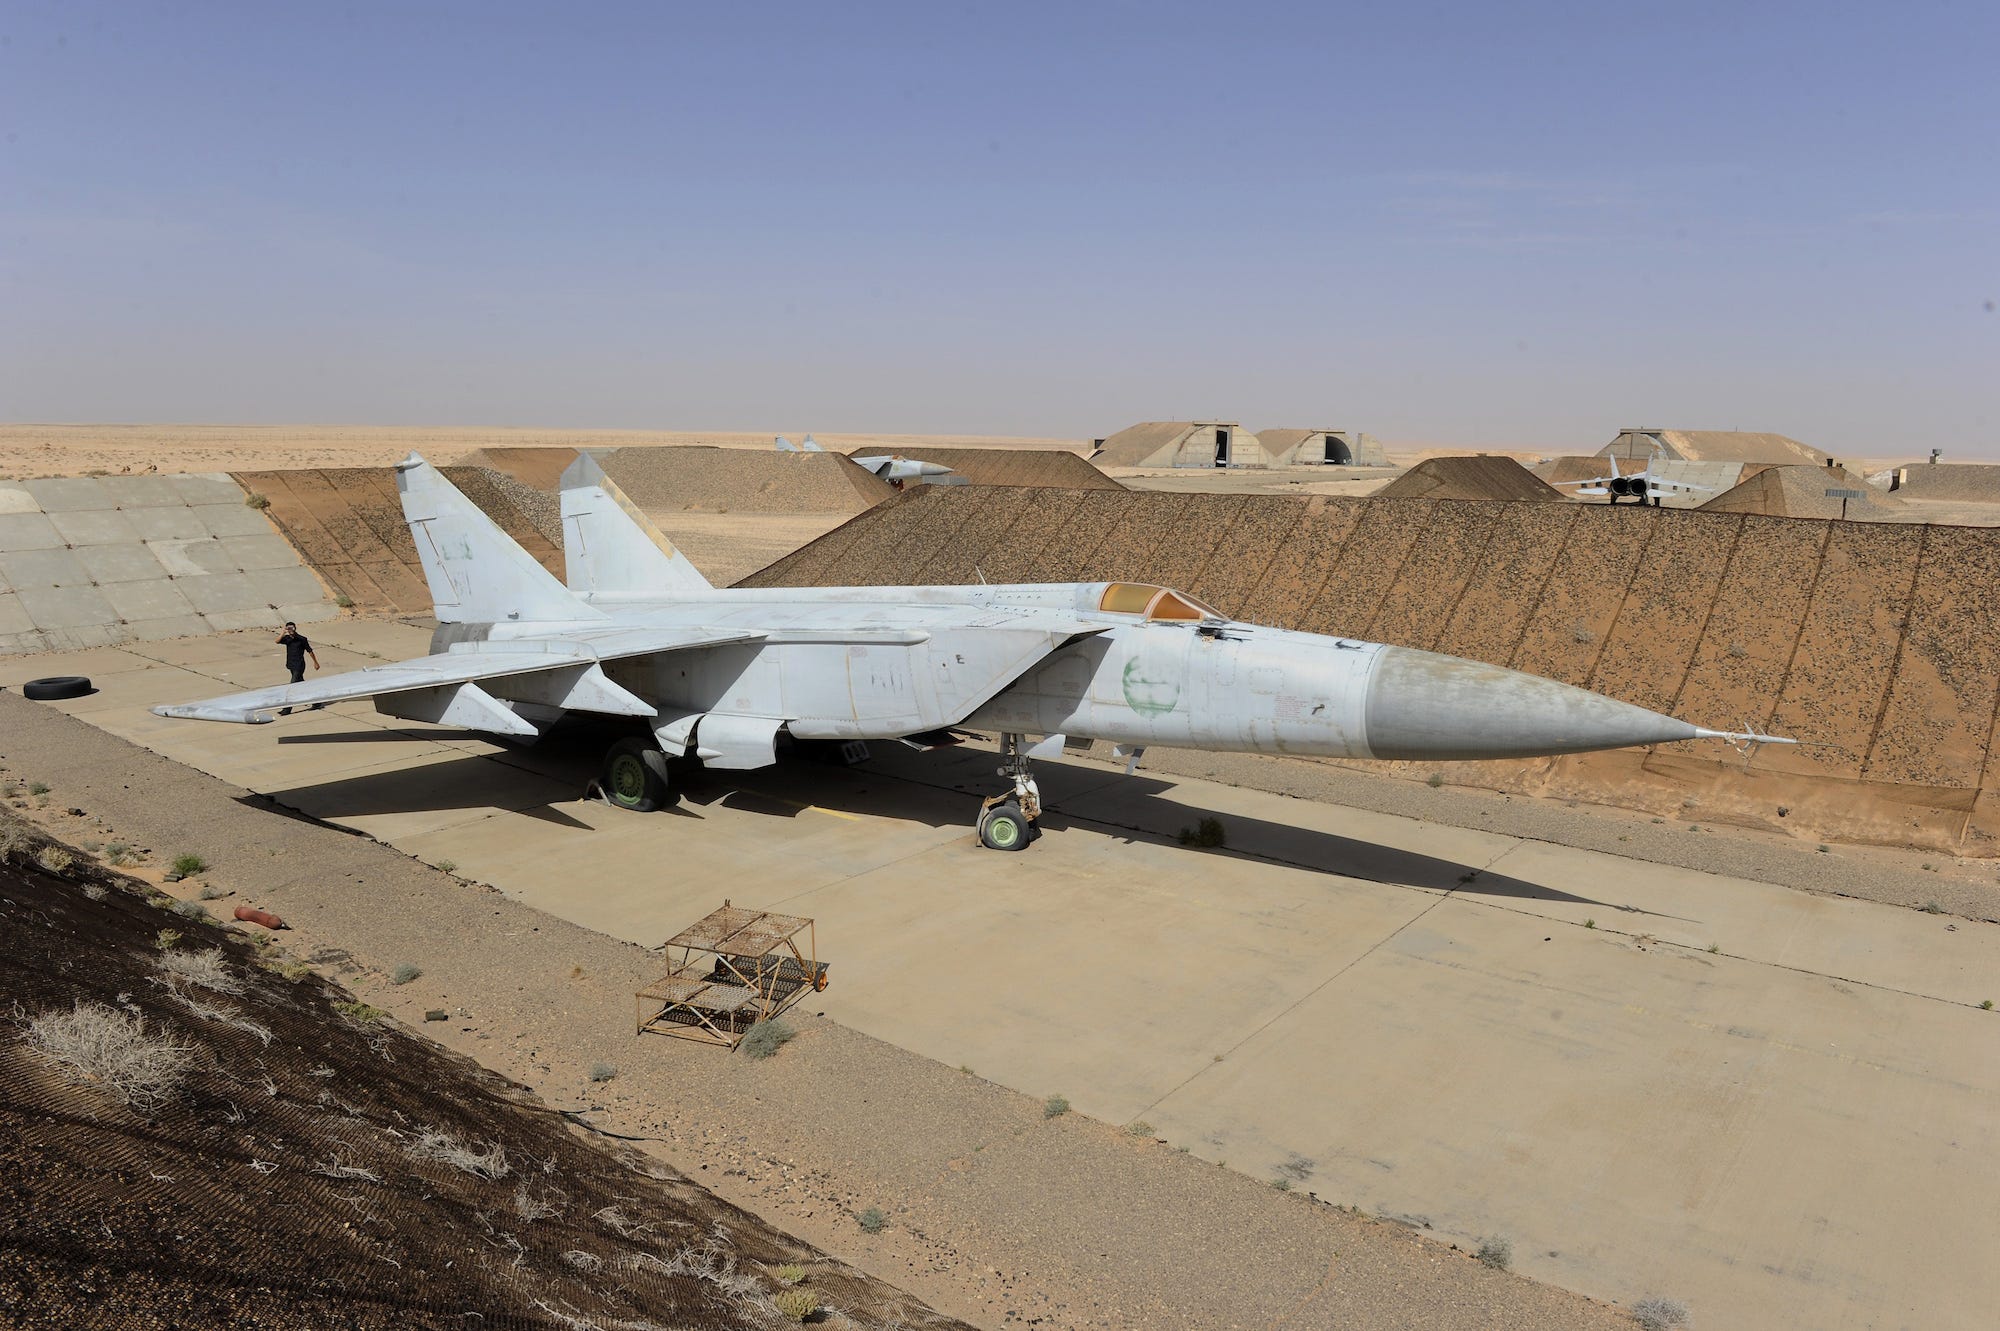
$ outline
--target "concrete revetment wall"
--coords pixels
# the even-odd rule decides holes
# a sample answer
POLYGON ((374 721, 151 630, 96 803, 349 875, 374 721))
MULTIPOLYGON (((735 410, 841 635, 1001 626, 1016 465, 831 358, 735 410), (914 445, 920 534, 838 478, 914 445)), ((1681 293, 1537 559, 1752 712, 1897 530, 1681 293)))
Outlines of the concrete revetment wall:
POLYGON ((1750 761, 1715 742, 1505 763, 1398 766, 1417 778, 1437 771, 1453 782, 1633 807, 1698 823, 1734 822, 1813 837, 1921 845, 1981 856, 2000 853, 2000 714, 1999 530, 1931 525, 1884 525, 1621 506, 1405 499, 922 488, 873 509, 743 582, 748 586, 957 583, 1013 581, 1131 579, 1173 584, 1247 621, 1364 638, 1454 654, 1545 675, 1719 729, 1764 728, 1802 743, 1762 748, 1750 761))
POLYGON ((225 474, 67 477, 0 484, 0 654, 65 650, 327 619, 338 613, 324 588, 262 511, 246 506, 246 493, 225 474))

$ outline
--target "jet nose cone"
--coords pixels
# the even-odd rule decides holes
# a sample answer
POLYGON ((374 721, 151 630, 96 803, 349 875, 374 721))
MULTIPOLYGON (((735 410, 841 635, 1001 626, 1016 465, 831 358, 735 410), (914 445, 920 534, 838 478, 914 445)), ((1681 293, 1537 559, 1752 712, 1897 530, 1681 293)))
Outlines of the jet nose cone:
POLYGON ((936 476, 950 474, 952 469, 947 465, 925 462, 917 463, 920 474, 926 476, 936 476))
POLYGON ((1559 682, 1474 661, 1400 647, 1387 647, 1379 654, 1366 694, 1365 731, 1368 748, 1376 758, 1394 760, 1476 760, 1566 754, 1696 738, 1698 728, 1676 719, 1559 682))

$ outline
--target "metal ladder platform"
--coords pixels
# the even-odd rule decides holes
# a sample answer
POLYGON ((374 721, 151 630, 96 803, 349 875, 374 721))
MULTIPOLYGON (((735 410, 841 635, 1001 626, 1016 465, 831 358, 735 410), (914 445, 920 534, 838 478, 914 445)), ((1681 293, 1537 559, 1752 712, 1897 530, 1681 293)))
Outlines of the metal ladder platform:
POLYGON ((667 975, 635 992, 635 1033, 651 1032, 734 1048, 753 1024, 773 1018, 807 993, 824 990, 829 966, 816 958, 816 931, 813 919, 737 908, 726 904, 665 942, 670 968, 667 975))

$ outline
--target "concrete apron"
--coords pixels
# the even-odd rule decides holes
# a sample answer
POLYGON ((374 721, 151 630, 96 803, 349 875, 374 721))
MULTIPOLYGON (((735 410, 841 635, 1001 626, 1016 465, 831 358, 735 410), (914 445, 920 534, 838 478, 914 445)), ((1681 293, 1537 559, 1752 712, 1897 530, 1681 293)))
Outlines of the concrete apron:
MULTIPOLYGON (((1088 763, 1042 764, 1048 835, 1019 855, 980 850, 969 828, 977 798, 997 788, 990 751, 917 754, 879 743, 870 765, 719 774, 662 815, 626 815, 576 799, 596 763, 587 743, 520 751, 346 705, 256 728, 162 720, 144 709, 284 678, 267 632, 0 661, 0 684, 53 673, 91 673, 101 692, 57 706, 157 752, 485 881, 544 910, 615 936, 654 945, 723 899, 814 916, 834 984, 812 1007, 867 1033, 1117 1124, 1143 1120, 1160 1136, 1244 1172, 1419 1225, 1462 1246, 1505 1236, 1522 1273, 1626 1304, 1651 1294, 1687 1300, 1704 1326, 1983 1326, 2000 1287, 2000 1025, 1975 1005, 2000 990, 2000 928, 1194 781, 1171 781, 1088 763), (1211 813, 1224 821, 1227 849, 1182 848, 1175 834, 1211 813)), ((404 625, 347 621, 313 631, 328 671, 421 654, 427 635, 404 625)))

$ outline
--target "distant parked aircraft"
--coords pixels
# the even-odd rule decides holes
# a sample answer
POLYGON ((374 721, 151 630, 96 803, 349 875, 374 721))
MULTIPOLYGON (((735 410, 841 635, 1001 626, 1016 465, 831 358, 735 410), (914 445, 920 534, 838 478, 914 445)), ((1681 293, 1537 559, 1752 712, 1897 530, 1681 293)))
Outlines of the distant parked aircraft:
POLYGON ((1612 475, 1573 481, 1558 481, 1551 484, 1583 487, 1575 491, 1580 496, 1607 497, 1608 502, 1615 505, 1622 498, 1631 497, 1643 507, 1650 495, 1654 507, 1661 506, 1661 494, 1666 491, 1712 493, 1712 488, 1656 475, 1653 469, 1667 460, 1657 446, 1645 469, 1622 474, 1617 456, 1609 458, 1612 475))
POLYGON ((605 754, 600 787, 612 805, 643 812, 673 800, 671 759, 696 760, 714 769, 752 769, 776 763, 779 740, 901 740, 923 749, 954 741, 955 727, 999 733, 1006 789, 982 801, 976 824, 985 846, 1018 851, 1033 838, 1042 807, 1030 760, 1058 755, 1067 737, 1110 740, 1133 765, 1148 744, 1215 750, 1421 761, 1529 757, 1705 738, 1761 743, 1772 736, 1714 731, 1558 682, 1478 662, 1398 646, 1248 625, 1171 588, 1130 582, 904 587, 715 589, 583 452, 563 475, 561 499, 567 586, 559 582, 417 454, 397 465, 397 484, 440 621, 428 657, 154 710, 163 716, 262 723, 276 710, 368 697, 386 715, 532 738, 569 710, 622 718, 631 730, 605 754))

